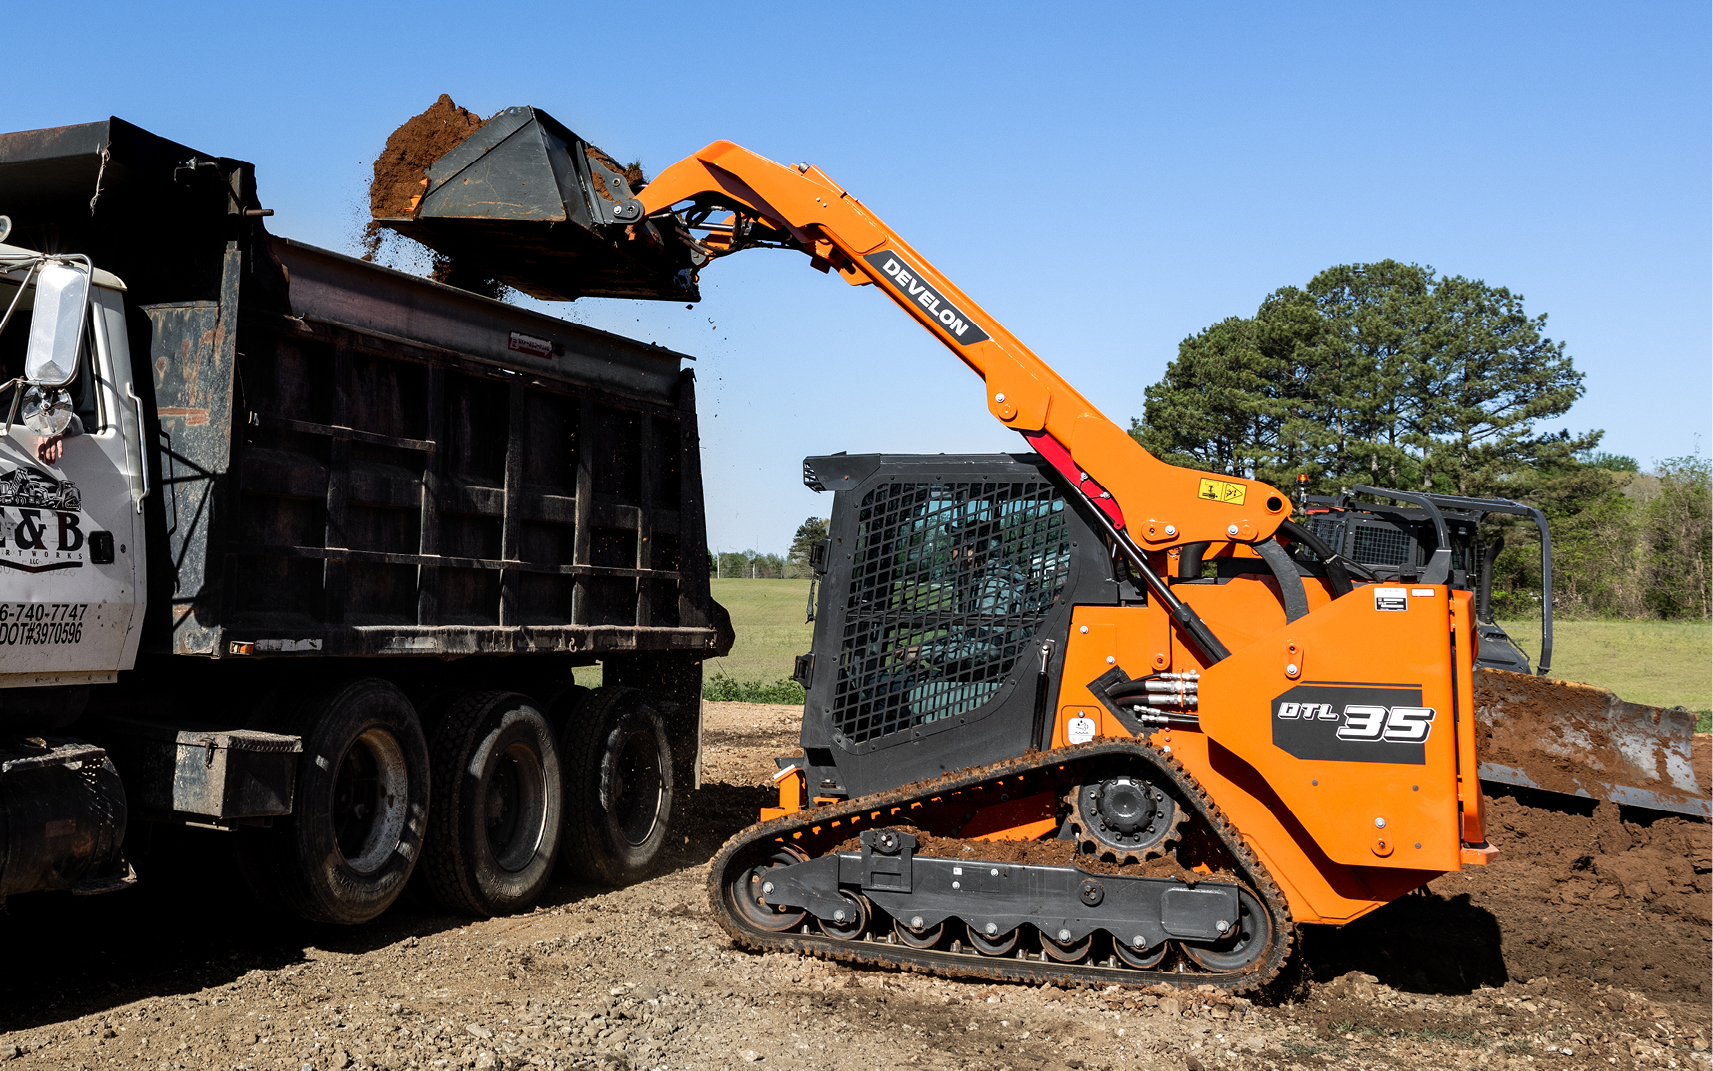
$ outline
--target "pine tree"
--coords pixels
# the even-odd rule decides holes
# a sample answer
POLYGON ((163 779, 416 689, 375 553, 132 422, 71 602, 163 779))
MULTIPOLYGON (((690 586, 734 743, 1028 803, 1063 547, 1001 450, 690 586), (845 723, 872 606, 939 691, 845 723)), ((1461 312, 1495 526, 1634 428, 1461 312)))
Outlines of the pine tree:
POLYGON ((810 564, 810 548, 817 542, 827 537, 829 529, 829 519, 810 517, 801 524, 795 534, 786 557, 790 577, 806 577, 811 575, 810 564))
POLYGON ((1131 434, 1158 456, 1175 464, 1253 478, 1289 488, 1301 473, 1318 492, 1368 483, 1470 494, 1492 492, 1519 470, 1567 461, 1597 445, 1601 433, 1544 432, 1538 422, 1564 414, 1584 390, 1563 344, 1544 337, 1545 316, 1527 317, 1520 295, 1461 277, 1438 277, 1433 268, 1389 261, 1329 267, 1300 288, 1284 287, 1267 297, 1253 318, 1228 318, 1185 340, 1160 381, 1147 389, 1143 419, 1132 421, 1131 434))

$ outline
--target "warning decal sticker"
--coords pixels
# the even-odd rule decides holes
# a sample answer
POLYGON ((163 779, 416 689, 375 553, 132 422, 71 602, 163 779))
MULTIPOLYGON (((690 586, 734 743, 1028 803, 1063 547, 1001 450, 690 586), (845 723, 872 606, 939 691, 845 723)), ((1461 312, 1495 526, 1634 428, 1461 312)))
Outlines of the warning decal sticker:
POLYGON ((1199 481, 1198 498, 1201 499, 1239 505, 1245 504, 1246 484, 1204 478, 1199 481))

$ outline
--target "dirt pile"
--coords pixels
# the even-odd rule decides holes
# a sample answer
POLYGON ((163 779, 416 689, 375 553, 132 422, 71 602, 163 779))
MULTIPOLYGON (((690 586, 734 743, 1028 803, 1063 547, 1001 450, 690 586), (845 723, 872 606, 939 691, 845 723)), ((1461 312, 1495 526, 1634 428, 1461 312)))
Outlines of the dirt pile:
POLYGON ((374 164, 374 175, 370 188, 371 215, 376 218, 402 218, 411 214, 426 185, 426 168, 455 147, 487 121, 478 115, 456 105, 449 95, 443 93, 434 104, 393 131, 374 164))
POLYGON ((1552 978, 1569 985, 1617 985, 1663 999, 1706 1003, 1709 996, 1710 943, 1713 939, 1713 827, 1702 821, 1518 790, 1488 797, 1487 834, 1500 853, 1491 864, 1441 876, 1422 889, 1340 930, 1312 928, 1304 935, 1303 965, 1317 979, 1330 979, 1351 970, 1367 971, 1396 986, 1450 992, 1517 979, 1552 978))

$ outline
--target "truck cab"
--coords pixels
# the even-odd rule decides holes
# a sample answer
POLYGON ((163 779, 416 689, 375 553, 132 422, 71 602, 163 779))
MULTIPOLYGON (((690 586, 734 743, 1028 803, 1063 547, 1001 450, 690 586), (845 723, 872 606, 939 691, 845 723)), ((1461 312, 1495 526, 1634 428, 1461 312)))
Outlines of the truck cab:
POLYGON ((142 460, 140 403, 133 388, 123 300, 126 284, 110 272, 12 245, 0 244, 0 308, 11 312, 0 338, 0 367, 8 378, 1 399, 9 420, 0 435, 0 665, 0 711, 12 689, 110 684, 134 665, 146 599, 145 559, 140 521, 149 486, 142 460), (37 292, 49 287, 55 311, 75 329, 58 333, 36 324, 37 292))

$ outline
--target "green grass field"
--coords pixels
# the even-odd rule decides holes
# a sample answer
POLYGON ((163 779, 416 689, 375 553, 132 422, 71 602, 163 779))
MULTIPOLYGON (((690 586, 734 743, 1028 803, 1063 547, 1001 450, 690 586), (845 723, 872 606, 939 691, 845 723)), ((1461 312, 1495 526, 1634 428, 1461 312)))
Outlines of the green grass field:
POLYGON ((705 662, 704 676, 721 673, 736 680, 771 682, 791 676, 795 656, 809 652, 813 627, 804 620, 811 580, 790 580, 715 579, 710 582, 714 599, 729 611, 737 638, 730 656, 705 662))
MULTIPOLYGON (((813 625, 804 622, 810 580, 792 580, 711 579, 712 597, 730 612, 736 635, 733 651, 725 658, 708 660, 704 665, 704 678, 718 673, 739 681, 758 681, 769 684, 792 675, 795 657, 810 650, 813 625)), ((577 670, 577 683, 590 687, 600 687, 602 677, 599 665, 577 670)))
MULTIPOLYGON (((1627 701, 1666 707, 1681 705, 1698 713, 1713 710, 1713 626, 1706 622, 1554 621, 1554 646, 1550 677, 1608 688, 1627 701)), ((1540 629, 1538 620, 1499 622, 1534 662, 1539 653, 1540 629)))

